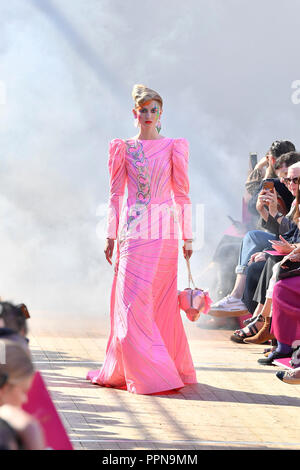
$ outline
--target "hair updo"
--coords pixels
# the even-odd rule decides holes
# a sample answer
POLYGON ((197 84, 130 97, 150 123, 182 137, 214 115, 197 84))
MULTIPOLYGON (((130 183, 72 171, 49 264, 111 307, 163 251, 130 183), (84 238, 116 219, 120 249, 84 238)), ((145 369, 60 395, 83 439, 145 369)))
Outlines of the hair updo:
POLYGON ((294 145, 292 142, 284 140, 280 140, 282 141, 274 141, 271 146, 269 150, 269 151, 273 157, 277 158, 286 153, 296 150, 294 145))
POLYGON ((132 91, 132 96, 135 103, 135 108, 138 108, 144 105, 148 102, 153 100, 157 101, 160 105, 161 109, 163 105, 163 101, 160 95, 155 91, 149 88, 142 84, 135 84, 132 91))

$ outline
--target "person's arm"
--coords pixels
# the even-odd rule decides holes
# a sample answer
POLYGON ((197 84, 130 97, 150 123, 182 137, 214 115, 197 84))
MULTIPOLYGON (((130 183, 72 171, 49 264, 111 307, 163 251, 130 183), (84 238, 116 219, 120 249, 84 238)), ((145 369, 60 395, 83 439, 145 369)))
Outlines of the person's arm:
POLYGON ((262 190, 259 194, 257 199, 257 203, 256 207, 258 212, 261 216, 262 220, 261 224, 263 228, 277 235, 281 235, 287 232, 292 229, 295 225, 293 221, 279 212, 278 209, 278 203, 277 194, 275 190, 273 192, 269 191, 262 190))
POLYGON ((190 258, 192 254, 192 241, 193 236, 192 229, 192 212, 191 201, 189 195, 189 182, 188 171, 189 149, 188 142, 184 139, 175 139, 173 144, 172 159, 172 188, 177 211, 178 218, 183 240, 184 240, 183 250, 184 256, 190 258))
POLYGON ((254 168, 249 174, 245 184, 245 186, 247 190, 250 195, 254 195, 258 191, 262 181, 264 179, 266 170, 268 163, 266 156, 265 156, 258 162, 254 168))
POLYGON ((104 251, 107 261, 112 264, 111 260, 114 248, 114 241, 117 237, 119 224, 120 214, 122 208, 124 196, 127 177, 125 162, 125 142, 120 139, 114 139, 109 146, 109 157, 108 164, 110 179, 109 201, 108 205, 107 226, 107 234, 106 243, 104 251))

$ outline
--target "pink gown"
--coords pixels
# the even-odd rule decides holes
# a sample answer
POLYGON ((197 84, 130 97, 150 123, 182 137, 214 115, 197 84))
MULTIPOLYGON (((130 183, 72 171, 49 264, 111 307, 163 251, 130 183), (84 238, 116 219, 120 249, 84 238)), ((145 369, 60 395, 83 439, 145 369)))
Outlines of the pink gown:
POLYGON ((184 139, 161 138, 157 140, 127 140, 115 139, 110 143, 109 156, 110 190, 107 236, 117 240, 115 272, 112 286, 110 306, 111 330, 107 346, 105 359, 101 369, 88 372, 87 378, 94 384, 125 389, 133 393, 148 394, 181 388, 186 384, 197 383, 196 375, 180 313, 177 290, 178 240, 178 225, 183 239, 192 238, 188 172, 188 142, 184 139), (128 188, 127 206, 122 214, 121 210, 126 184, 128 188))

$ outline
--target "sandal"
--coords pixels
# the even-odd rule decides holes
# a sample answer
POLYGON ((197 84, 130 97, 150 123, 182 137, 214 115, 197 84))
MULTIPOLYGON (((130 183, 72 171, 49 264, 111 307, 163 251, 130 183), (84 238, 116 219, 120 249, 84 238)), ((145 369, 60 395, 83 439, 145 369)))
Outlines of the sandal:
POLYGON ((243 343, 245 339, 256 335, 263 326, 264 324, 264 318, 262 315, 258 315, 255 319, 252 319, 252 323, 251 321, 245 328, 238 330, 236 330, 232 336, 229 338, 233 341, 239 343, 243 343))
POLYGON ((250 317, 248 318, 243 321, 243 325, 246 326, 251 323, 253 322, 256 317, 254 318, 255 317, 250 317))
POLYGON ((272 317, 265 317, 265 321, 263 326, 257 334, 252 337, 246 338, 245 338, 244 342, 248 344, 263 344, 268 341, 275 338, 274 336, 271 332, 271 325, 272 317))

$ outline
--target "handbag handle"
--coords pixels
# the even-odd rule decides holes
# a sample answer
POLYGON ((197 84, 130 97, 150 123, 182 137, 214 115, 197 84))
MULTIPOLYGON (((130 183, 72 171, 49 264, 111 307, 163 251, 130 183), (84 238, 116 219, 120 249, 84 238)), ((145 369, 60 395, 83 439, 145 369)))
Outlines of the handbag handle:
POLYGON ((188 272, 188 288, 190 288, 190 285, 191 281, 194 287, 195 288, 196 288, 191 272, 190 262, 189 258, 185 258, 186 260, 188 272))

